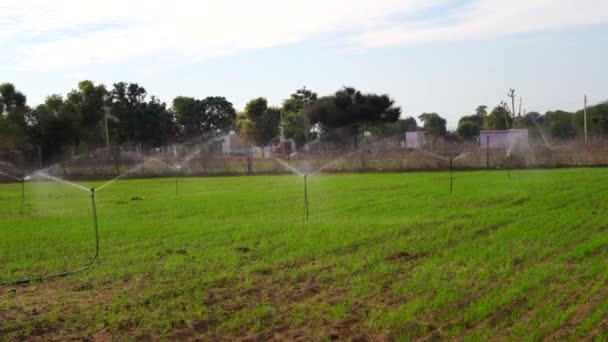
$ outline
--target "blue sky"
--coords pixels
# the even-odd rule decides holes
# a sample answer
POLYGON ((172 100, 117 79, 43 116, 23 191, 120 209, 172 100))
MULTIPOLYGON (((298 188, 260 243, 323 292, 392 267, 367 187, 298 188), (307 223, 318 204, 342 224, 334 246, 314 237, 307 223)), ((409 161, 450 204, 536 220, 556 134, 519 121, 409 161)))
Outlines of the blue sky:
POLYGON ((608 1, 602 0, 425 0, 349 0, 293 2, 276 0, 256 1, 214 1, 108 0, 102 3, 68 0, 25 0, 8 2, 0 1, 0 82, 12 82, 27 95, 31 106, 53 93, 65 94, 81 80, 88 79, 108 85, 119 81, 138 82, 152 94, 169 103, 177 95, 201 97, 216 95, 225 96, 240 109, 248 99, 264 95, 275 106, 303 84, 321 95, 332 93, 343 85, 355 86, 363 91, 389 93, 402 108, 404 115, 416 116, 425 111, 435 111, 447 118, 450 126, 455 127, 458 117, 473 112, 478 104, 493 106, 506 99, 506 91, 514 87, 526 110, 579 109, 585 93, 592 103, 608 99, 608 1))

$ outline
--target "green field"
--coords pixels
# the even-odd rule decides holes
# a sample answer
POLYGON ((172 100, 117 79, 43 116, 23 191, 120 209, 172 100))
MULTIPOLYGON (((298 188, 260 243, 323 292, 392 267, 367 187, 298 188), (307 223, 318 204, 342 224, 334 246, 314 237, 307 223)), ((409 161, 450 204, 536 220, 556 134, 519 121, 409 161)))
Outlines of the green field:
MULTIPOLYGON (((321 175, 309 179, 310 220, 303 222, 303 181, 298 176, 268 176, 180 179, 180 195, 176 197, 174 179, 122 180, 97 193, 100 240, 100 259, 92 269, 60 279, 19 286, 0 286, 0 339, 124 338, 163 337, 174 339, 232 340, 236 338, 306 340, 387 338, 399 340, 462 337, 470 339, 607 339, 608 329, 608 172, 607 168, 512 171, 510 180, 504 171, 455 172, 454 193, 450 194, 447 172, 375 174, 321 175)), ((19 216, 20 186, 16 184, 0 185, 0 283, 85 266, 94 250, 90 195, 82 190, 58 183, 26 183, 25 215, 19 216)), ((83 182, 88 188, 102 183, 83 182)))

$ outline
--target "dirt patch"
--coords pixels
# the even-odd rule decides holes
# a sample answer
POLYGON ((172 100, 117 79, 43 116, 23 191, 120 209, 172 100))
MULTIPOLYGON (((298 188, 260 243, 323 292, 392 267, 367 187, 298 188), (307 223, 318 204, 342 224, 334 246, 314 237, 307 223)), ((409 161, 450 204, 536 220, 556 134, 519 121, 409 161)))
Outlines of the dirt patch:
POLYGON ((401 251, 403 252, 398 252, 391 255, 386 258, 385 261, 392 262, 406 262, 416 260, 422 258, 427 254, 422 252, 413 253, 407 252, 401 251))
POLYGON ((0 312, 0 335, 10 340, 48 340, 71 339, 84 339, 89 337, 77 329, 64 326, 70 317, 77 316, 83 317, 87 320, 94 320, 93 313, 80 310, 79 306, 83 303, 105 307, 110 303, 116 291, 112 288, 107 288, 92 290, 92 286, 88 283, 76 284, 66 279, 60 279, 37 284, 30 284, 0 288, 0 301, 8 304, 9 309, 0 312))
MULTIPOLYGON (((546 338, 549 340, 565 340, 569 337, 578 337, 575 335, 577 326, 590 316, 598 305, 600 305, 603 300, 608 297, 608 283, 604 283, 600 289, 588 299, 578 305, 569 320, 565 324, 554 331, 546 338)), ((587 292, 582 289, 578 293, 569 300, 562 304, 564 308, 568 307, 579 301, 579 299, 583 294, 587 292)))

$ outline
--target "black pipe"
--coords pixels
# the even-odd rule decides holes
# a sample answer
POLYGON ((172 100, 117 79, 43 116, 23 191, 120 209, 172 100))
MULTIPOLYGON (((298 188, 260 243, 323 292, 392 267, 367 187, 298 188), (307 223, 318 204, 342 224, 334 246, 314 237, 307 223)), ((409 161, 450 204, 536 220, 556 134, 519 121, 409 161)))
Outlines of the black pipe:
POLYGON ((307 176, 309 175, 304 175, 304 193, 305 211, 305 221, 308 221, 309 215, 309 206, 307 188, 307 176))
POLYGON ((23 279, 15 281, 0 283, 0 286, 15 285, 28 284, 34 282, 38 282, 47 280, 66 276, 86 270, 92 267, 95 262, 98 258, 99 252, 99 244, 98 227, 96 206, 95 199, 95 189, 91 187, 91 197, 93 220, 93 225, 95 237, 95 252, 93 256, 87 265, 78 269, 58 273, 36 278, 23 279))

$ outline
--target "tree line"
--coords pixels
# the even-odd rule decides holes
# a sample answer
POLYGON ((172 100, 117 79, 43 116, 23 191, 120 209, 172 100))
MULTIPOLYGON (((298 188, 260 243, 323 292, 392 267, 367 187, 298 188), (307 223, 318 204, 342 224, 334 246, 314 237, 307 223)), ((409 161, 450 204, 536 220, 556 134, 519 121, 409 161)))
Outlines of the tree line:
MULTIPOLYGON (((65 96, 54 94, 47 97, 43 103, 32 107, 27 102, 27 97, 11 83, 0 83, 0 157, 21 154, 25 156, 41 155, 46 159, 70 151, 85 151, 90 148, 107 145, 140 144, 147 147, 156 147, 202 135, 223 134, 235 129, 249 143, 263 147, 274 143, 282 133, 301 147, 325 132, 340 132, 341 137, 356 147, 364 134, 394 135, 421 130, 434 137, 442 136, 453 141, 475 141, 483 129, 498 130, 527 127, 533 135, 544 129, 554 138, 563 139, 573 138, 583 130, 583 112, 550 111, 544 114, 533 112, 515 115, 515 110, 504 103, 499 104, 488 113, 488 106, 478 106, 474 113, 461 117, 455 130, 449 131, 446 126, 446 120, 437 113, 423 113, 417 117, 421 124, 413 117, 402 117, 401 108, 386 94, 365 93, 352 87, 344 87, 327 96, 320 96, 305 87, 297 90, 282 102, 281 106, 270 106, 265 98, 261 97, 250 100, 239 113, 225 97, 215 96, 200 98, 177 96, 169 105, 148 94, 145 88, 136 83, 118 82, 109 87, 89 81, 82 81, 65 96)), ((588 134, 602 136, 608 133, 608 102, 587 108, 588 134)))

